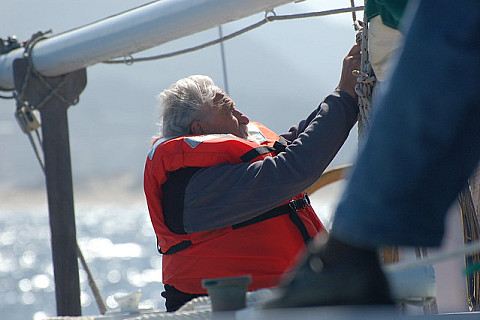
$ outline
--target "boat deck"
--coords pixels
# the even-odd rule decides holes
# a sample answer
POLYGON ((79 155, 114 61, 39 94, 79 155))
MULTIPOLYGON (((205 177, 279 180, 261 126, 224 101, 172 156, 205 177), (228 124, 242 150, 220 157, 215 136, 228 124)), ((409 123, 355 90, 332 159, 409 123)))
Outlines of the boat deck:
POLYGON ((48 318, 45 320, 144 320, 167 319, 190 319, 235 320, 314 320, 381 320, 385 319, 394 320, 431 320, 435 319, 446 320, 476 320, 480 319, 480 312, 474 312, 454 313, 430 315, 406 315, 396 310, 373 307, 317 307, 313 308, 299 308, 283 309, 261 310, 253 308, 247 308, 234 312, 213 312, 209 309, 193 311, 187 311, 168 313, 161 311, 156 312, 134 313, 122 313, 99 316, 59 317, 48 318))

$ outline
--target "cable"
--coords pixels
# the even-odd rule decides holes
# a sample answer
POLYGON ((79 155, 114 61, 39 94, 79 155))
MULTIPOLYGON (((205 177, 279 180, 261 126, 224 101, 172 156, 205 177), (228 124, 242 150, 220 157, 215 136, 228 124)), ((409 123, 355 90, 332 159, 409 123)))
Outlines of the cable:
POLYGON ((342 13, 354 12, 364 10, 363 6, 335 9, 318 12, 287 15, 276 15, 273 10, 267 11, 264 19, 244 28, 230 34, 208 42, 203 44, 188 48, 164 54, 146 57, 134 58, 132 57, 128 59, 114 60, 103 61, 102 63, 109 64, 126 64, 130 65, 135 62, 142 62, 162 59, 179 55, 199 50, 222 42, 236 37, 242 34, 257 28, 269 22, 280 20, 286 20, 316 17, 325 16, 342 13), (271 12, 274 15, 267 15, 271 12))
MULTIPOLYGON (((222 41, 220 44, 221 57, 222 63, 223 76, 224 80, 224 85, 225 91, 228 95, 230 92, 229 93, 228 83, 228 79, 226 65, 226 60, 225 53, 224 44, 222 41)), ((220 26, 218 26, 219 36, 219 38, 223 38, 222 27, 220 26)))
POLYGON ((408 261, 400 263, 388 265, 384 266, 385 270, 389 272, 394 272, 403 270, 435 263, 457 256, 462 255, 472 254, 480 251, 480 242, 469 244, 463 247, 455 249, 442 253, 436 254, 420 260, 408 261))

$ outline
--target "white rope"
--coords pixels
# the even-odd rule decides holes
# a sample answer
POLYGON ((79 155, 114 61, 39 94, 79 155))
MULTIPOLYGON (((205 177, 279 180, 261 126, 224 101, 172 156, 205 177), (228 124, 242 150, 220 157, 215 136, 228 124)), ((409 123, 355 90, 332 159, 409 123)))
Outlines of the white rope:
POLYGON ((387 265, 384 266, 385 271, 390 272, 394 272, 432 264, 446 260, 457 256, 473 254, 474 253, 480 252, 480 242, 475 242, 477 243, 472 243, 460 248, 455 249, 445 252, 436 254, 423 259, 419 260, 408 261, 400 263, 387 265))
POLYGON ((357 76, 357 81, 358 83, 355 88, 358 98, 359 112, 358 127, 359 141, 361 141, 368 131, 369 127, 370 127, 369 120, 371 116, 371 104, 373 89, 376 81, 371 64, 370 65, 368 42, 368 23, 364 21, 362 28, 357 35, 357 43, 359 43, 361 47, 361 64, 360 71, 353 74, 357 76))
POLYGON ((475 212, 479 213, 480 205, 480 166, 478 166, 472 175, 469 180, 470 189, 475 208, 475 212))

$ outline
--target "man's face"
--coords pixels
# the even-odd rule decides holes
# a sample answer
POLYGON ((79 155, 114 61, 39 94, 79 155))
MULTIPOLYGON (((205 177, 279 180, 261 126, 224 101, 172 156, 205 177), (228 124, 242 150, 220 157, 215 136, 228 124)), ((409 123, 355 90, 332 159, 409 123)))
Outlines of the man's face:
POLYGON ((200 122, 202 133, 220 133, 231 134, 244 139, 248 138, 248 132, 247 125, 249 122, 249 118, 245 115, 235 108, 235 104, 231 98, 223 91, 219 90, 214 99, 214 104, 216 107, 208 111, 208 113, 200 122))

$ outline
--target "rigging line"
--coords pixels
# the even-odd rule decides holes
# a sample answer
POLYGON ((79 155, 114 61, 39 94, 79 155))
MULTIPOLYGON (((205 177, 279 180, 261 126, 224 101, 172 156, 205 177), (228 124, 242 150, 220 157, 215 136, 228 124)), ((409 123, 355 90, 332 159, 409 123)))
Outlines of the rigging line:
MULTIPOLYGON (((38 148, 37 144, 31 133, 31 131, 28 131, 27 134, 28 138, 33 149, 37 159, 44 174, 45 174, 45 167, 44 162, 42 159, 41 153, 38 148)), ((40 145, 42 145, 42 141, 40 136, 38 130, 35 130, 37 138, 38 141, 40 145)))
POLYGON ((316 17, 332 15, 336 14, 352 12, 364 10, 364 6, 356 6, 358 7, 353 7, 334 9, 324 11, 316 12, 302 13, 298 14, 284 15, 279 15, 273 16, 266 18, 270 21, 281 20, 286 20, 304 18, 316 17))
POLYGON ((480 252, 480 242, 473 242, 475 243, 468 244, 462 247, 434 255, 429 256, 423 259, 403 262, 394 264, 386 265, 382 267, 388 272, 395 272, 435 263, 452 258, 456 256, 473 254, 479 252, 480 252))
POLYGON ((15 95, 12 94, 11 96, 6 96, 0 95, 0 99, 15 99, 15 95))
MULTIPOLYGON (((77 255, 85 272, 87 273, 88 283, 91 289, 100 312, 103 316, 106 312, 107 308, 103 300, 102 296, 91 271, 84 257, 81 249, 77 240, 76 244, 77 250, 77 255)), ((33 148, 38 161, 43 172, 45 175, 45 165, 42 159, 41 154, 30 131, 28 131, 27 135, 31 144, 33 148)), ((38 141, 42 146, 42 140, 38 130, 35 130, 38 141)))
MULTIPOLYGON (((185 49, 165 54, 158 55, 149 57, 135 58, 129 59, 130 63, 156 60, 170 57, 187 53, 198 50, 217 44, 221 42, 235 37, 251 30, 259 27, 264 24, 268 22, 267 20, 263 20, 245 28, 231 34, 218 39, 213 40, 204 44, 185 49)), ((125 63, 125 60, 108 60, 101 63, 110 64, 118 64, 125 63)))
MULTIPOLYGON (((173 52, 153 56, 128 59, 128 64, 132 64, 134 62, 141 62, 157 60, 175 56, 199 50, 225 41, 257 28, 271 21, 280 20, 287 20, 303 18, 317 17, 364 10, 364 6, 335 9, 325 11, 288 15, 280 15, 267 16, 262 20, 258 22, 223 37, 207 42, 203 44, 173 52)), ((111 60, 103 61, 104 64, 127 64, 127 59, 123 59, 119 60, 111 60)))
POLYGON ((2 94, 0 94, 0 99, 14 99, 16 98, 14 90, 10 89, 4 89, 0 87, 0 92, 8 92, 10 93, 11 91, 11 95, 10 96, 6 96, 2 94))
MULTIPOLYGON (((353 25, 355 31, 358 31, 360 28, 357 22, 356 12, 354 11, 352 11, 352 15, 353 25)), ((355 0, 350 0, 351 6, 352 8, 355 7, 355 0)))
MULTIPOLYGON (((83 255, 83 254, 81 249, 77 241, 76 245, 77 247, 77 255, 81 263, 83 268, 87 275, 88 281, 98 307, 101 314, 103 315, 106 313, 107 309, 97 285, 90 269, 83 255)), ((43 173, 45 174, 45 165, 40 152, 36 143, 30 130, 28 130, 27 135, 32 146, 43 173)), ((38 130, 35 130, 36 134, 38 140, 40 145, 42 145, 42 140, 38 130)), ((25 121, 24 119, 21 120, 25 121)))
MULTIPOLYGON (((226 65, 226 58, 225 56, 224 41, 220 42, 220 48, 221 54, 222 66, 224 82, 224 88, 226 93, 229 94, 228 81, 226 65)), ((223 38, 222 27, 220 24, 218 27, 219 34, 219 38, 223 38)))
MULTIPOLYGON (((77 255, 81 263, 83 268, 87 275, 88 281, 98 307, 101 314, 103 315, 106 313, 107 309, 102 297, 91 271, 83 255, 83 254, 81 249, 77 241, 76 245, 77 249, 77 255)), ((45 165, 37 146, 31 133, 31 131, 28 131, 27 135, 31 144, 33 148, 38 161, 43 172, 45 175, 45 165)), ((42 146, 42 140, 38 131, 39 130, 35 130, 38 141, 42 146)))
POLYGON ((84 270, 87 274, 88 282, 94 295, 94 297, 100 312, 104 316, 107 311, 107 307, 103 300, 97 285, 88 265, 84 257, 77 240, 76 246, 77 248, 77 254, 84 269, 84 270))
POLYGON ((156 2, 163 1, 161 0, 154 0, 149 2, 148 2, 129 9, 119 13, 113 14, 111 15, 98 20, 78 27, 56 34, 50 38, 52 38, 57 37, 64 34, 79 30, 80 29, 102 22, 106 21, 110 19, 138 9, 149 5, 156 2))
MULTIPOLYGON (((28 139, 29 138, 31 144, 34 149, 35 154, 43 172, 45 173, 45 168, 44 163, 41 156, 39 150, 38 152, 38 147, 33 138, 33 137, 30 132, 28 135, 28 139)), ((39 136, 38 129, 37 131, 36 129, 37 138, 38 140, 39 136)))
MULTIPOLYGON (((102 296, 91 271, 85 259, 77 240, 76 244, 77 250, 77 255, 85 272, 87 273, 88 283, 91 289, 100 312, 103 316, 106 312, 107 308, 103 300, 102 296)), ((31 144, 33 148, 38 161, 43 172, 45 175, 45 165, 43 159, 42 161, 41 153, 38 148, 30 131, 28 131, 27 135, 31 144)), ((38 130, 35 130, 38 141, 42 146, 42 140, 38 130)))

